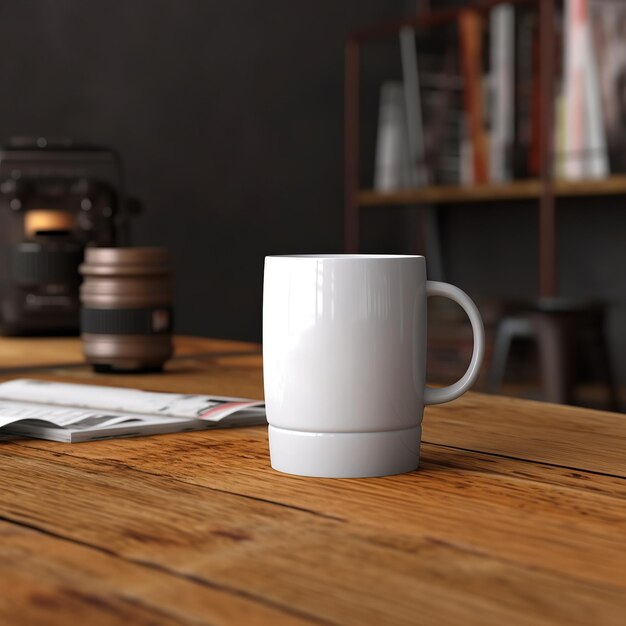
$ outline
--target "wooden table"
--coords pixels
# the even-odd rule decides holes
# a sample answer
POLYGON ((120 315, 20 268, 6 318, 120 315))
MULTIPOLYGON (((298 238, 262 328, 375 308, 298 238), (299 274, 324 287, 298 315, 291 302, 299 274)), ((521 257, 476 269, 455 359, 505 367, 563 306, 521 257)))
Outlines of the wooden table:
MULTIPOLYGON (((322 480, 281 475, 270 468, 264 427, 73 444, 26 440, 3 443, 0 464, 0 583, 3 587, 0 620, 8 624, 356 624, 534 624, 626 624, 626 418, 620 415, 469 393, 454 403, 426 409, 422 466, 416 473, 376 479, 322 480)), ((245 353, 239 356, 182 356, 171 362, 165 375, 96 376, 86 368, 54 368, 33 374, 39 378, 134 386, 148 389, 262 396, 261 357, 245 353)))
MULTIPOLYGON (((0 373, 15 370, 34 368, 48 368, 58 366, 82 365, 84 361, 81 342, 75 337, 57 337, 44 339, 33 337, 3 337, 0 341, 0 373)), ((232 341, 217 339, 179 336, 174 339, 175 356, 203 355, 221 353, 245 353, 259 351, 259 345, 250 342, 232 341)))

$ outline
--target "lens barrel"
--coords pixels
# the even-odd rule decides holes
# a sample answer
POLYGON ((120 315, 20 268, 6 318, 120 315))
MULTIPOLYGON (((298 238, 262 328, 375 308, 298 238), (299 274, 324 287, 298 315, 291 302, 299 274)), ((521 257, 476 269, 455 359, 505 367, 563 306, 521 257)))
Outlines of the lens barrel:
POLYGON ((34 287, 54 283, 63 284, 77 289, 79 281, 77 270, 83 255, 83 247, 76 242, 46 242, 45 244, 37 242, 22 242, 14 247, 11 252, 11 276, 17 286, 24 287, 34 287))
POLYGON ((101 372, 131 372, 160 370, 172 354, 172 327, 173 317, 170 261, 167 250, 160 248, 87 248, 80 271, 84 278, 80 291, 81 301, 81 332, 85 357, 95 370, 101 372))

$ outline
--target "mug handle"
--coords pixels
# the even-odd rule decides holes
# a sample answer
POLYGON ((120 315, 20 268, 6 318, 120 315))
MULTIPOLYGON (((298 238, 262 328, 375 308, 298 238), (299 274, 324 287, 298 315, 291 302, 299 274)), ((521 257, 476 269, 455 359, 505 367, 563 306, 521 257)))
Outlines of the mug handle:
POLYGON ((484 353, 485 345, 484 326, 479 312, 476 306, 469 296, 460 289, 448 283, 432 281, 426 281, 426 296, 444 296, 459 304, 464 310, 468 316, 473 330, 473 351, 470 363, 463 377, 451 385, 441 388, 425 387, 424 400, 425 405, 430 405, 448 402, 457 398, 467 391, 473 384, 478 376, 484 353))

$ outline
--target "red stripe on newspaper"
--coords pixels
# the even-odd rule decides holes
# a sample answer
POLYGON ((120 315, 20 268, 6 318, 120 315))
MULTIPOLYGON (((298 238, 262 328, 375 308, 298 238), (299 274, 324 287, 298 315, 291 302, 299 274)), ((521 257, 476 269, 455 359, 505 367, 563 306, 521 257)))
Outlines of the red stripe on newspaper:
POLYGON ((257 402, 230 402, 213 407, 204 412, 199 415, 200 419, 212 416, 216 413, 220 413, 226 410, 240 409, 242 408, 254 406, 258 404, 257 402))

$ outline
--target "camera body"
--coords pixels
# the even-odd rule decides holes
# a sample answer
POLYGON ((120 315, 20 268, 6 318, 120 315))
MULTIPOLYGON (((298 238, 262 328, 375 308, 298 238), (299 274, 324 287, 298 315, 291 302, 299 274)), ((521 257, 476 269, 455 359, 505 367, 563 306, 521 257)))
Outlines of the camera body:
POLYGON ((78 334, 80 317, 79 294, 80 275, 78 268, 87 246, 110 247, 129 245, 130 218, 137 208, 125 197, 121 159, 114 151, 106 148, 75 143, 69 140, 37 139, 14 139, 6 146, 0 148, 0 333, 7 335, 33 335, 78 334))

